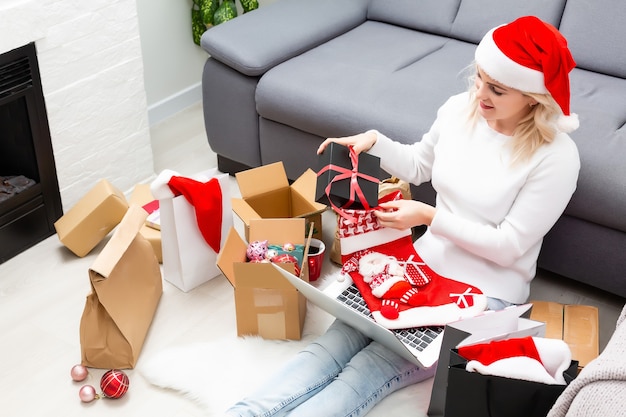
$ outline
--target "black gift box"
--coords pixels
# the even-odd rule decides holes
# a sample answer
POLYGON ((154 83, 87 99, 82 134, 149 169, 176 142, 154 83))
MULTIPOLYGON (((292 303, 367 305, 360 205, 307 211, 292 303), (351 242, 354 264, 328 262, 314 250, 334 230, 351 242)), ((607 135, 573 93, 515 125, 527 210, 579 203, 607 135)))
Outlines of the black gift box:
MULTIPOLYGON (((566 385, 552 385, 535 382, 490 375, 484 375, 474 372, 465 371, 467 360, 458 354, 457 349, 452 349, 450 353, 447 390, 445 404, 445 417, 461 417, 474 416, 497 417, 545 417, 557 399, 565 389, 566 385)), ((563 374, 568 385, 577 375, 578 361, 572 361, 569 368, 563 374)))
MULTIPOLYGON (((348 147, 334 143, 330 144, 319 157, 316 193, 316 201, 328 205, 332 202, 336 207, 355 209, 362 209, 366 206, 357 193, 353 193, 354 199, 350 198, 353 191, 350 173, 354 167, 348 147), (344 175, 347 177, 336 181, 336 175, 344 175), (330 183, 330 189, 327 196, 326 189, 330 183)), ((363 152, 358 155, 358 162, 356 182, 363 193, 366 202, 369 207, 376 207, 378 203, 378 191, 380 180, 380 158, 363 152)))

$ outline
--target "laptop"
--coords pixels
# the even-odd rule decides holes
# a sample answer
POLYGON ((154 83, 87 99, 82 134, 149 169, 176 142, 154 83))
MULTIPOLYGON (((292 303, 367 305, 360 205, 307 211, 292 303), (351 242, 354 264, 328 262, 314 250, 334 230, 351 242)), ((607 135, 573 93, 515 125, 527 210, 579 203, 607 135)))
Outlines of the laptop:
MULTIPOLYGON (((342 281, 334 279, 325 287, 321 289, 288 272, 276 264, 272 264, 284 277, 310 301, 338 319, 343 321, 374 340, 382 344, 399 355, 421 367, 432 367, 439 358, 444 338, 444 326, 420 327, 415 328, 390 330, 377 323, 372 317, 362 296, 349 276, 342 281)), ((528 304, 494 312, 486 312, 478 316, 457 322, 462 324, 460 333, 462 337, 454 336, 454 348, 460 343, 469 344, 501 338, 520 332, 518 318, 530 310, 531 305, 528 304)), ((530 324, 528 330, 534 335, 536 326, 530 324)))

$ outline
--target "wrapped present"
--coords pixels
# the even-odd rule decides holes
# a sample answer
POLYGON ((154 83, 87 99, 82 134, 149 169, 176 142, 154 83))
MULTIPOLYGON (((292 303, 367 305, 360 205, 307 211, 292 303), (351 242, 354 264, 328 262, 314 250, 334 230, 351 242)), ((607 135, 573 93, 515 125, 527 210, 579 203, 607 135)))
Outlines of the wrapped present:
POLYGON ((316 201, 328 204, 341 215, 342 209, 368 209, 377 206, 380 177, 380 158, 364 153, 356 154, 352 147, 347 147, 332 142, 320 156, 316 192, 316 201))

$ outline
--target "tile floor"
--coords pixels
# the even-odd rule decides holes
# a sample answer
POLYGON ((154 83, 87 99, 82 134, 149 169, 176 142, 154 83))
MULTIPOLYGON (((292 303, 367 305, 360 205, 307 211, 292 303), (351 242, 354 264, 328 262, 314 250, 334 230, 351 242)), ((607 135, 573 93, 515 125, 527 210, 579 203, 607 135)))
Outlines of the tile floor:
MULTIPOLYGON (((70 367, 80 361, 78 327, 89 285, 87 271, 106 241, 84 258, 76 258, 60 244, 56 236, 52 236, 29 250, 0 265, 0 332, 3 336, 0 345, 0 414, 4 416, 104 416, 115 412, 125 416, 162 416, 193 417, 204 415, 202 409, 177 393, 152 386, 133 370, 128 371, 131 381, 131 391, 121 400, 100 400, 87 404, 80 403, 78 390, 82 384, 89 383, 96 386, 104 370, 93 370, 85 383, 75 383, 69 377, 70 367)), ((219 277, 188 293, 183 293, 167 283, 153 324, 141 355, 149 355, 171 345, 204 340, 219 335, 232 335, 234 327, 232 289, 224 277, 219 277)), ((200 103, 161 123, 152 129, 155 169, 158 173, 165 168, 174 169, 185 176, 217 165, 215 155, 210 151, 205 136, 200 103)), ((625 300, 542 271, 533 283, 531 299, 551 300, 560 302, 597 305, 600 312, 600 343, 602 348, 609 338, 625 300)), ((377 412, 371 414, 391 416, 397 414, 377 412)), ((413 395, 408 390, 405 396, 413 395)))

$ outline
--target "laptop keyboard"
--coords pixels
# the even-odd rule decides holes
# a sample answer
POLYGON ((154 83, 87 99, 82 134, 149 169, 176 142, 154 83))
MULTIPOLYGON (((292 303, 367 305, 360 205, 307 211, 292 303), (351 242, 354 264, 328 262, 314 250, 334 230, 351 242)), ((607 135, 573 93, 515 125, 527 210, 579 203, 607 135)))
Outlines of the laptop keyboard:
MULTIPOLYGON (((434 326, 430 327, 420 327, 404 329, 399 329, 393 330, 401 341, 419 351, 423 350, 444 330, 444 326, 434 326)), ((355 284, 353 284, 344 290, 337 298, 345 304, 367 317, 374 320, 368 307, 355 284)))

